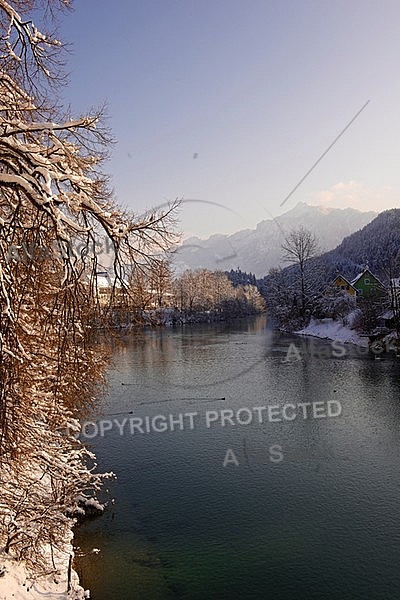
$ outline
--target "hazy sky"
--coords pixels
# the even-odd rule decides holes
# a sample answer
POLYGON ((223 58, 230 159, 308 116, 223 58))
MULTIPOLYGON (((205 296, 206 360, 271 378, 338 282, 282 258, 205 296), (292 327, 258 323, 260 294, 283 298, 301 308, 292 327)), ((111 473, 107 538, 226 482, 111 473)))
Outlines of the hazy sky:
POLYGON ((330 206, 380 210, 400 205, 400 0, 113 0, 75 0, 75 11, 63 17, 61 28, 64 39, 73 45, 68 61, 70 82, 63 95, 78 113, 105 102, 116 143, 108 167, 119 202, 139 213, 174 198, 199 199, 227 206, 231 211, 209 204, 187 202, 181 209, 183 231, 203 236, 251 227, 262 220, 289 210, 299 201, 330 206), (368 100, 369 104, 285 204, 280 204, 368 100))

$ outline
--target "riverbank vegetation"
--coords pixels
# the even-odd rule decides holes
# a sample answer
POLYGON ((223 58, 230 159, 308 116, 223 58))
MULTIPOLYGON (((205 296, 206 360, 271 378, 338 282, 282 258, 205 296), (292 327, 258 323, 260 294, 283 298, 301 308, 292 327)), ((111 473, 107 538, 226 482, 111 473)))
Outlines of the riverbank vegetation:
POLYGON ((213 272, 206 269, 198 269, 194 271, 186 271, 178 277, 170 279, 169 286, 163 281, 164 289, 168 290, 163 296, 157 287, 155 291, 157 302, 151 302, 150 307, 143 315, 145 321, 179 326, 186 323, 207 322, 225 320, 257 314, 265 311, 265 302, 255 286, 250 284, 234 284, 225 272, 213 272))
POLYGON ((294 331, 306 328, 312 319, 333 319, 365 335, 390 335, 400 339, 400 288, 399 284, 400 262, 399 246, 400 236, 400 209, 393 209, 382 213, 361 230, 348 237, 334 250, 323 253, 318 252, 318 243, 312 233, 302 229, 291 232, 282 248, 282 259, 292 263, 289 267, 272 269, 264 279, 257 281, 257 286, 264 298, 270 314, 279 328, 288 331, 294 331))

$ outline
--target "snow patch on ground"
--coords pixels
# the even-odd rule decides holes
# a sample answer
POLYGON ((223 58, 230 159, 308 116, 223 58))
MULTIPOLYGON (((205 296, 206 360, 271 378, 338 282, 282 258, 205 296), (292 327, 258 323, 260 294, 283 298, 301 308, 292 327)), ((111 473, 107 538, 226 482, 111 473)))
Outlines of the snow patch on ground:
POLYGON ((84 591, 79 584, 79 579, 77 574, 73 569, 71 573, 71 591, 67 593, 68 579, 68 574, 69 554, 73 554, 72 545, 69 545, 70 553, 64 552, 54 552, 54 558, 56 566, 56 570, 52 573, 35 580, 32 579, 23 563, 20 563, 10 556, 4 553, 3 548, 0 548, 0 600, 41 600, 45 599, 50 600, 83 600, 90 597, 89 591, 84 591))
POLYGON ((320 320, 312 318, 308 326, 307 326, 301 330, 295 332, 296 334, 313 336, 315 337, 340 341, 344 343, 352 343, 357 345, 366 347, 368 344, 368 339, 364 337, 361 337, 359 333, 345 326, 341 323, 330 318, 320 319, 320 320))

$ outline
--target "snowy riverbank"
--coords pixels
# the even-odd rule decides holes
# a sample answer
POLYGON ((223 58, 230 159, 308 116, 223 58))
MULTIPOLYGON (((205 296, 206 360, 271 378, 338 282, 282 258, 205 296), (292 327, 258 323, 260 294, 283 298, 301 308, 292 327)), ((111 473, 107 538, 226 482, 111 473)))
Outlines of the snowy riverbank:
MULTIPOLYGON (((57 600, 83 600, 90 597, 90 593, 80 586, 78 574, 73 569, 74 550, 73 543, 73 528, 77 522, 77 518, 102 513, 105 508, 93 497, 85 495, 82 491, 66 506, 62 497, 54 498, 57 492, 57 486, 48 474, 42 473, 40 467, 32 462, 26 463, 17 471, 4 469, 2 475, 3 495, 0 499, 0 515, 3 520, 3 529, 5 533, 1 539, 0 544, 0 600, 37 600, 45 598, 57 600), (22 491, 21 497, 14 498, 11 494, 16 488, 22 491), (10 499, 18 502, 17 507, 11 504, 10 499), (27 503, 28 490, 31 495, 27 503), (5 552, 8 544, 9 552, 5 552), (26 487, 22 488, 22 481, 26 487)), ((111 477, 112 473, 108 473, 101 477, 111 477)))
POLYGON ((62 553, 54 551, 54 561, 56 568, 54 572, 34 580, 30 577, 26 568, 22 562, 18 562, 7 554, 0 547, 0 600, 43 600, 43 598, 48 598, 54 600, 83 600, 90 597, 89 592, 85 592, 79 584, 79 579, 77 574, 72 568, 71 573, 71 590, 67 593, 68 583, 68 576, 69 556, 73 556, 72 539, 72 531, 71 538, 66 549, 67 551, 62 553))
POLYGON ((294 334, 311 336, 323 339, 327 339, 339 341, 345 343, 351 343, 360 346, 366 347, 368 344, 368 338, 362 336, 356 331, 331 318, 327 318, 319 320, 312 318, 307 326, 294 334))

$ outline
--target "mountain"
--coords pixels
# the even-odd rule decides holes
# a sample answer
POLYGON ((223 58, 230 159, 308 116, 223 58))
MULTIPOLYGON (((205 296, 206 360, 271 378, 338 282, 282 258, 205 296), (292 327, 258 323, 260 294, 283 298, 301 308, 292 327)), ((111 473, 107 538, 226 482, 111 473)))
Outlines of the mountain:
MULTIPOLYGON (((315 294, 321 292, 339 273, 350 281, 368 265, 369 269, 386 285, 390 278, 400 278, 400 209, 391 209, 381 213, 374 219, 360 230, 346 237, 337 247, 310 260, 306 264, 306 276, 310 277, 310 284, 315 294), (313 284, 313 277, 317 283, 313 284)), ((299 277, 298 265, 291 265, 283 269, 279 276, 280 280, 288 289, 299 277)), ((274 277, 267 275, 257 283, 263 294, 267 299, 274 284, 274 277)))
POLYGON ((360 230, 347 237, 334 249, 324 254, 320 258, 326 266, 327 271, 335 274, 340 271, 346 278, 353 277, 368 264, 369 268, 381 278, 386 280, 391 271, 391 277, 398 277, 400 266, 400 209, 391 209, 381 213, 371 222, 360 230))
POLYGON ((276 218, 262 221, 254 229, 245 229, 230 235, 216 234, 205 240, 195 237, 188 238, 174 253, 175 257, 174 264, 177 272, 181 273, 186 269, 207 268, 211 270, 227 270, 239 268, 243 271, 250 272, 259 277, 266 275, 271 267, 277 267, 281 261, 281 245, 284 241, 284 237, 291 229, 303 226, 315 233, 323 250, 329 250, 335 248, 345 237, 362 228, 376 217, 376 212, 362 212, 351 208, 341 209, 311 206, 301 201, 292 209, 276 218))

